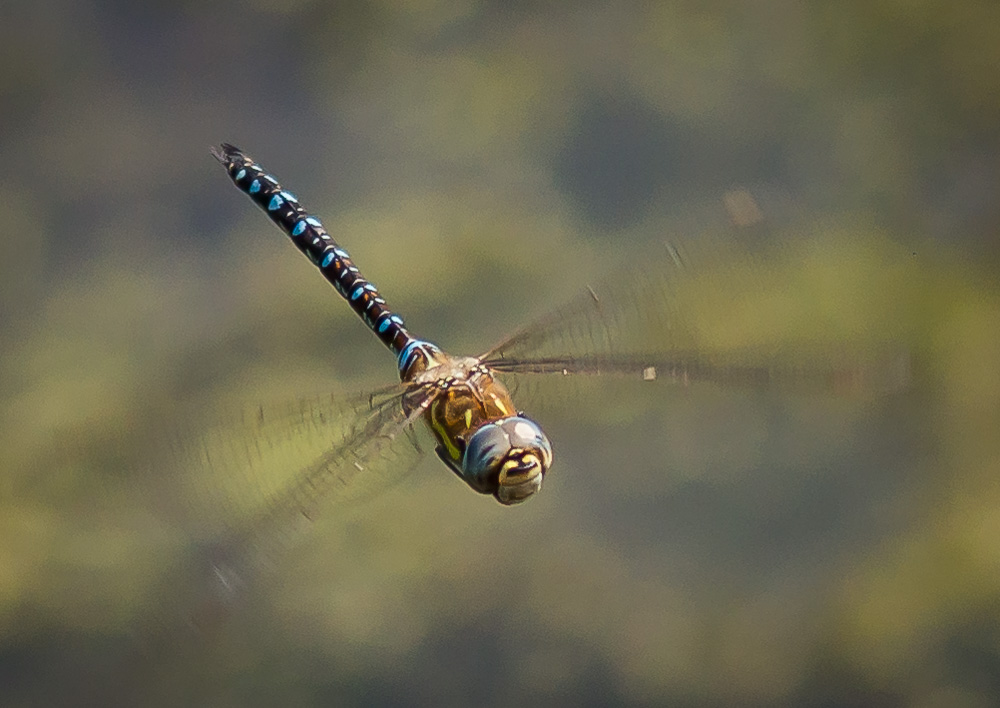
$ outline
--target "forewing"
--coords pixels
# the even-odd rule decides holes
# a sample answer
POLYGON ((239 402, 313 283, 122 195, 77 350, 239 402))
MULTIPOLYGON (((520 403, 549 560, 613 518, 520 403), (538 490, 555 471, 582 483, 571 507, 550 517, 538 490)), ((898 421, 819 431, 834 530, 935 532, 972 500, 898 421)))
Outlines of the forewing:
POLYGON ((672 239, 648 263, 589 287, 577 297, 487 352, 483 361, 496 370, 509 373, 614 374, 686 384, 699 381, 760 387, 783 387, 797 390, 842 391, 895 389, 908 381, 908 356, 892 338, 846 321, 829 302, 836 302, 837 283, 810 283, 808 273, 795 271, 803 250, 787 245, 764 248, 735 238, 706 236, 690 240, 672 239))
POLYGON ((250 407, 240 415, 207 428, 190 438, 177 434, 173 442, 156 450, 157 459, 137 478, 135 500, 148 505, 166 537, 164 557, 176 560, 163 574, 168 586, 153 603, 153 626, 174 630, 188 625, 201 629, 227 613, 229 605, 239 600, 246 585, 262 585, 277 577, 281 558, 318 519, 329 516, 349 501, 378 493, 406 474, 423 454, 411 433, 418 414, 407 415, 402 407, 403 395, 413 395, 412 387, 398 385, 373 394, 347 398, 326 396, 286 403, 250 407))

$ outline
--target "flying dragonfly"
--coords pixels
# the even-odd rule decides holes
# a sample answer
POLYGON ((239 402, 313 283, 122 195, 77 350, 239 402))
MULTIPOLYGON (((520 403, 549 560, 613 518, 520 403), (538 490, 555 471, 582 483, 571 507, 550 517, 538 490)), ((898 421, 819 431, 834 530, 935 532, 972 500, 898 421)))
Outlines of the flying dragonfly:
POLYGON ((248 571, 273 559, 297 529, 307 525, 319 508, 355 494, 374 491, 413 466, 423 451, 409 438, 418 424, 429 429, 437 457, 465 486, 506 506, 523 503, 541 490, 555 459, 552 443, 540 423, 518 405, 517 394, 507 383, 528 377, 627 376, 649 383, 708 383, 825 392, 893 389, 904 383, 906 373, 899 357, 864 359, 830 348, 776 348, 763 336, 758 345, 726 342, 727 319, 712 323, 713 312, 739 317, 742 303, 728 299, 767 288, 772 274, 763 261, 733 243, 671 240, 658 267, 587 288, 573 301, 541 318, 477 356, 453 356, 434 343, 415 336, 319 220, 248 154, 228 143, 211 149, 236 186, 256 203, 314 265, 395 358, 399 382, 353 398, 324 396, 283 405, 250 407, 239 419, 205 432, 197 445, 180 447, 172 461, 192 478, 206 473, 235 482, 221 496, 240 507, 239 495, 251 497, 241 508, 244 518, 210 547, 210 569, 218 590, 226 592, 243 582, 248 571))

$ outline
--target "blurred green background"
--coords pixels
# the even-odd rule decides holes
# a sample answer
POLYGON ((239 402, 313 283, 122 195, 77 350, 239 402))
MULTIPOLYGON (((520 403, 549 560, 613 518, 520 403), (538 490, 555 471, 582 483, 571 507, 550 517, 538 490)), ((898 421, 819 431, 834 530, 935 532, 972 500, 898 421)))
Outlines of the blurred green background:
POLYGON ((545 3, 462 0, 137 3, 7 2, 0 13, 0 447, 0 689, 3 705, 364 705, 989 706, 1000 692, 1000 240, 1000 6, 979 1, 545 3), (730 228, 732 194, 751 194, 770 229, 817 245, 777 273, 789 297, 831 292, 826 311, 846 329, 870 334, 891 326, 914 357, 914 386, 900 395, 827 398, 696 387, 599 388, 554 398, 544 421, 559 458, 541 496, 510 510, 470 493, 433 459, 371 501, 338 508, 211 637, 147 651, 134 635, 170 630, 162 596, 185 597, 184 544, 159 525, 129 474, 188 422, 180 409, 222 419, 245 403, 380 386, 395 377, 391 359, 324 281, 229 181, 207 150, 224 139, 246 149, 319 215, 414 331, 456 352, 477 352, 586 284, 605 264, 644 264, 669 235, 730 228))

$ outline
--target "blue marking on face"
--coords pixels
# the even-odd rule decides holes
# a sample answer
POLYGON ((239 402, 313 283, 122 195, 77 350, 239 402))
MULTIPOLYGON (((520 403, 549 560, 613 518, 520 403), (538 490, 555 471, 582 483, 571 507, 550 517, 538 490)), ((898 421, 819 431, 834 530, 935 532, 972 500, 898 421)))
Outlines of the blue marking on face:
POLYGON ((255 178, 248 189, 248 193, 252 195, 260 191, 261 187, 260 181, 255 178))
POLYGON ((283 198, 278 195, 274 195, 267 208, 270 212, 278 209, 285 203, 283 198))
POLYGON ((364 287, 357 287, 352 293, 349 300, 353 301, 357 300, 364 292, 364 287))
POLYGON ((299 236, 305 231, 306 227, 306 223, 303 221, 299 221, 296 225, 291 232, 291 236, 299 236))
POLYGON ((243 179, 246 175, 246 169, 242 168, 241 168, 235 176, 235 179, 238 181, 243 179))
POLYGON ((326 252, 320 264, 320 268, 326 268, 334 261, 336 257, 333 252, 326 252))

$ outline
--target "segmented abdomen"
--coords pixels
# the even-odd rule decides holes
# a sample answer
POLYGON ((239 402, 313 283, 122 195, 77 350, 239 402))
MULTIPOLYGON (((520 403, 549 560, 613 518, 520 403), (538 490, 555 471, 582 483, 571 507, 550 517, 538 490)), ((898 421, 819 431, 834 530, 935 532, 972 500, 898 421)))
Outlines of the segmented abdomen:
POLYGON ((376 335, 384 343, 397 355, 414 339, 404 327, 403 320, 389 309, 374 285, 361 275, 347 253, 329 235, 319 220, 306 212, 295 196, 284 190, 274 177, 268 174, 249 156, 230 144, 223 143, 220 148, 213 148, 212 153, 225 167, 236 186, 249 195, 288 236, 300 251, 307 256, 376 335))

